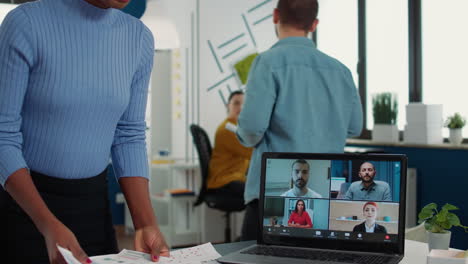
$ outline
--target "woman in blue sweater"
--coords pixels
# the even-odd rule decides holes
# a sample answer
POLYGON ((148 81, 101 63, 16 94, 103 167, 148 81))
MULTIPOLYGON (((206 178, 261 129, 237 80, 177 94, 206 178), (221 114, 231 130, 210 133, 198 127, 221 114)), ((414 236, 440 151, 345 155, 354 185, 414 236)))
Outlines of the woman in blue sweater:
POLYGON ((92 263, 87 256, 115 253, 117 249, 107 198, 106 169, 110 158, 131 212, 135 229, 135 249, 151 254, 155 262, 160 255, 168 255, 168 248, 159 229, 151 206, 148 189, 148 163, 145 141, 145 112, 149 77, 153 65, 154 43, 152 34, 139 20, 118 10, 126 6, 130 0, 41 0, 21 5, 9 13, 0 27, 0 183, 4 189, 0 193, 1 226, 6 230, 0 237, 7 249, 0 262, 11 263, 59 263, 64 262, 55 245, 69 249, 81 263, 92 263))

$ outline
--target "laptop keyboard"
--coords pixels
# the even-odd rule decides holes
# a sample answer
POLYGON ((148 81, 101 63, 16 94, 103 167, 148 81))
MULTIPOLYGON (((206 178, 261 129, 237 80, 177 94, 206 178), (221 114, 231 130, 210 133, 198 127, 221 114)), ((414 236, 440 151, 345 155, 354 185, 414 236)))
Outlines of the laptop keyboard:
POLYGON ((271 256, 279 257, 296 258, 312 260, 334 262, 355 263, 378 264, 384 264, 389 263, 394 258, 390 257, 371 255, 365 255, 349 253, 334 252, 328 251, 305 250, 301 249, 272 247, 261 246, 257 246, 253 248, 239 253, 245 254, 249 254, 271 256))

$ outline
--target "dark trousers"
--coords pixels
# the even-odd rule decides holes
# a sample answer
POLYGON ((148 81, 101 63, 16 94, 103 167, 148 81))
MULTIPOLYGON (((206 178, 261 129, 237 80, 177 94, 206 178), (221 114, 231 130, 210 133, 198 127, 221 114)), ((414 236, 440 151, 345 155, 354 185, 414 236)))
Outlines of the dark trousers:
MULTIPOLYGON (((90 256, 117 253, 118 249, 111 217, 107 192, 107 176, 105 170, 101 175, 85 179, 78 179, 68 180, 50 177, 39 173, 31 172, 32 179, 42 198, 55 216, 74 233, 84 251, 90 256)), ((4 245, 1 263, 50 263, 44 238, 30 218, 17 204, 6 191, 0 190, 1 227, 4 231, 0 238, 0 245, 4 245)))
POLYGON ((257 240, 257 238, 259 230, 259 202, 257 198, 246 205, 246 210, 242 227, 241 238, 242 241, 255 240, 257 240))

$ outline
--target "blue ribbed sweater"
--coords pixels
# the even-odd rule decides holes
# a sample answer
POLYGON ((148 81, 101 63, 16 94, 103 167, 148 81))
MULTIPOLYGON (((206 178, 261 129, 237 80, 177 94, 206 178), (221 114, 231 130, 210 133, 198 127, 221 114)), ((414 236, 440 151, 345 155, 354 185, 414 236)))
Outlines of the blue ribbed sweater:
POLYGON ((0 183, 4 185, 9 176, 19 168, 26 168, 54 177, 73 179, 92 177, 104 171, 111 156, 117 177, 128 176, 139 176, 148 177, 148 163, 145 141, 145 112, 150 74, 153 64, 154 42, 151 32, 137 19, 115 9, 100 9, 82 0, 42 0, 22 5, 10 12, 4 20, 0 28, 0 183))

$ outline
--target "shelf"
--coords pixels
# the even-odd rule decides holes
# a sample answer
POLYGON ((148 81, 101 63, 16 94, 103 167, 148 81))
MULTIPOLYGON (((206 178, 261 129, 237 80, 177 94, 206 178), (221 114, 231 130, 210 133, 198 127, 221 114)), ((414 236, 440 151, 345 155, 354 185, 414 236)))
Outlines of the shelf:
POLYGON ((196 194, 200 182, 198 169, 200 168, 197 163, 168 157, 160 162, 151 164, 151 200, 156 215, 158 215, 159 226, 166 239, 167 244, 172 247, 190 244, 199 244, 201 236, 200 213, 199 208, 194 208, 194 203, 197 198, 196 194), (175 192, 174 196, 170 191, 175 192))
POLYGON ((368 146, 379 146, 392 147, 415 148, 422 148, 443 149, 464 150, 468 150, 468 144, 455 145, 449 144, 451 143, 435 144, 418 144, 399 142, 394 143, 390 142, 380 142, 364 139, 347 139, 345 144, 368 146))
POLYGON ((195 196, 156 196, 152 195, 151 198, 152 201, 170 203, 174 201, 195 201, 197 197, 195 196))
MULTIPOLYGON (((178 247, 191 244, 200 244, 201 236, 200 208, 195 208, 194 203, 197 198, 196 193, 201 181, 199 174, 199 167, 198 163, 179 160, 173 162, 166 162, 155 164, 151 164, 150 189, 150 197, 153 210, 158 219, 159 228, 164 235, 167 243, 170 247, 178 247), (176 192, 182 192, 181 195, 172 195, 169 190, 176 192), (185 190, 193 192, 191 195, 185 195, 185 190)), ((131 215, 127 206, 125 206, 125 228, 128 233, 134 231, 131 215)), ((118 203, 125 203, 124 195, 120 194, 115 197, 118 203)))
POLYGON ((156 159, 152 160, 151 165, 152 166, 154 166, 162 168, 186 170, 199 168, 199 166, 198 162, 193 162, 175 159, 167 158, 167 159, 160 160, 162 159, 156 159))

